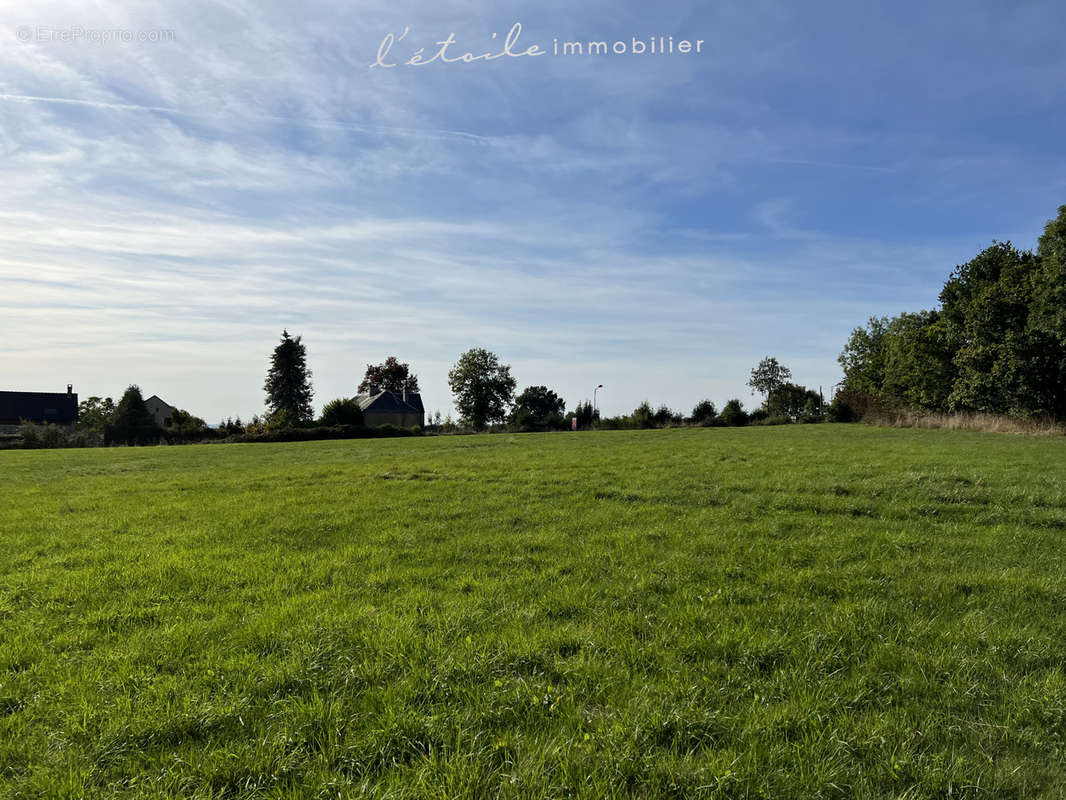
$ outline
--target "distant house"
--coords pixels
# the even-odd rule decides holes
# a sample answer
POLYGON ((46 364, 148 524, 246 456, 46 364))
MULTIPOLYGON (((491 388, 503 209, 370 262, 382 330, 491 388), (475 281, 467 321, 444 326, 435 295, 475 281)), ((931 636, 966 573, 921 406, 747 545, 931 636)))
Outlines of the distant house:
POLYGON ((78 415, 78 395, 72 391, 72 386, 68 385, 66 393, 55 393, 0 391, 0 432, 14 433, 21 422, 46 423, 60 425, 70 429, 76 423, 78 415))
POLYGON ((365 426, 370 427, 377 427, 388 424, 398 427, 409 428, 415 426, 424 427, 424 408, 419 394, 408 392, 397 393, 372 388, 368 393, 359 395, 355 398, 363 412, 365 426))
POLYGON ((177 409, 164 401, 156 395, 153 395, 144 401, 146 406, 153 416, 157 425, 163 428, 170 428, 174 423, 173 416, 177 409))

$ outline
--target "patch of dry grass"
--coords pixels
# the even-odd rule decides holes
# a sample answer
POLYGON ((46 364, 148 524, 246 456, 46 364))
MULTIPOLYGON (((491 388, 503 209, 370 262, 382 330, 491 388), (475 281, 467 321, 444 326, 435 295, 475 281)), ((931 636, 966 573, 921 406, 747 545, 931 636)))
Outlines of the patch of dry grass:
POLYGON ((906 411, 904 412, 869 414, 862 419, 864 423, 882 427, 939 429, 976 431, 980 432, 1037 435, 1066 435, 1066 428, 1049 419, 1039 419, 1023 420, 1000 415, 966 412, 951 414, 906 411))

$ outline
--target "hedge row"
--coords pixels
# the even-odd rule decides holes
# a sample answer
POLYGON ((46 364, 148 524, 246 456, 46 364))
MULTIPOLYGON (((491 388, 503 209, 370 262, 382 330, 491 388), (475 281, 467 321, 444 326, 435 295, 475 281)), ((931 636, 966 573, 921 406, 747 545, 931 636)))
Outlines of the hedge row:
POLYGON ((229 435, 221 441, 225 442, 247 443, 260 442, 286 442, 343 439, 357 439, 403 437, 420 435, 422 431, 418 426, 411 428, 402 428, 387 424, 379 427, 365 427, 349 425, 325 426, 302 428, 288 428, 264 431, 260 433, 252 433, 229 435))
POLYGON ((176 430, 160 429, 149 434, 123 441, 95 431, 80 430, 70 431, 55 425, 24 424, 20 426, 18 436, 0 436, 0 449, 45 449, 98 447, 134 445, 150 446, 159 444, 174 445, 212 443, 286 442, 343 439, 359 439, 401 437, 420 435, 422 431, 419 427, 401 428, 389 425, 373 428, 350 425, 326 426, 266 430, 256 433, 228 434, 223 430, 208 428, 188 430, 176 430))

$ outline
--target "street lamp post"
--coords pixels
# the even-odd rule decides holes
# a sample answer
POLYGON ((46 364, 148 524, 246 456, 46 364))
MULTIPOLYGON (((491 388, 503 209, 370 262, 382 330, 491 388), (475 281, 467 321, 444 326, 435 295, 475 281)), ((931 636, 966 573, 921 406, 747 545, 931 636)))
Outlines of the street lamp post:
POLYGON ((595 421, 597 414, 598 409, 597 400, 597 394, 599 389, 603 388, 603 384, 599 384, 594 390, 594 409, 593 422, 595 421))

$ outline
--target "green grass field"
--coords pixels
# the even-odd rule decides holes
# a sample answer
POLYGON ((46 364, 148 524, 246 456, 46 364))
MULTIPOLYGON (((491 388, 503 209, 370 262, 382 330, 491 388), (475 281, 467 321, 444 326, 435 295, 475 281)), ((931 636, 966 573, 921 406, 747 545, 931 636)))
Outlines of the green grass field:
POLYGON ((0 797, 308 797, 773 797, 1066 797, 1066 439, 823 425, 101 450, 0 452, 0 797))

